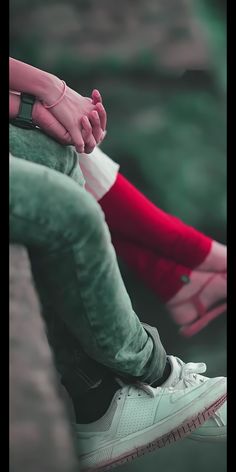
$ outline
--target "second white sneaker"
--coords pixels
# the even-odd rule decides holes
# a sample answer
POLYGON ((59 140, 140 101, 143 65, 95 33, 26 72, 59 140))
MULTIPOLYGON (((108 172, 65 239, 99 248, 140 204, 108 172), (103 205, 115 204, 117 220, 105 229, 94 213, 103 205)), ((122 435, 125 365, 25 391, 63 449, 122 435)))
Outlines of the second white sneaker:
MULTIPOLYGON (((171 373, 169 377, 162 387, 172 386, 176 389, 182 389, 187 388, 190 386, 195 386, 207 381, 208 377, 200 375, 206 371, 206 363, 189 363, 185 364, 182 360, 177 357, 171 356, 167 356, 171 367, 171 373)), ((195 430, 188 438, 201 441, 216 442, 222 442, 226 441, 227 427, 227 402, 225 401, 223 405, 217 410, 213 416, 200 427, 195 430)))
POLYGON ((224 404, 226 397, 226 379, 222 377, 207 379, 203 382, 184 388, 165 386, 154 388, 144 384, 137 386, 124 386, 116 392, 109 408, 103 417, 92 423, 85 425, 75 424, 75 430, 81 471, 106 471, 116 466, 121 465, 154 450, 168 445, 189 435, 206 421, 224 404))

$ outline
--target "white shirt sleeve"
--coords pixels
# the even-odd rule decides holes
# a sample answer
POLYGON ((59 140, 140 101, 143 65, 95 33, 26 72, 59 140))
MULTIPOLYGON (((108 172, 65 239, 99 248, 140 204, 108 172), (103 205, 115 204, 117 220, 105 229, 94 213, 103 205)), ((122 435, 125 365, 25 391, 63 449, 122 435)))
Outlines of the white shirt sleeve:
POLYGON ((92 153, 88 154, 79 154, 79 164, 81 168, 85 181, 85 189, 89 192, 94 196, 96 200, 100 200, 110 189, 115 182, 120 166, 105 154, 99 147, 95 147, 92 153))

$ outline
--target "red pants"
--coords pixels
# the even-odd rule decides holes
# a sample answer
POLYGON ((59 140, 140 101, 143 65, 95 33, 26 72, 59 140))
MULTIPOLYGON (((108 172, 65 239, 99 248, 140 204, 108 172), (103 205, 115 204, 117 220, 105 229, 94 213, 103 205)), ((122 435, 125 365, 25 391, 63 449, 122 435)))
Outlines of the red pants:
POLYGON ((115 183, 109 191, 99 202, 104 212, 112 237, 113 243, 118 255, 143 279, 146 284, 154 290, 163 301, 167 301, 174 296, 183 285, 181 275, 189 274, 192 270, 203 262, 210 250, 212 240, 192 227, 185 224, 179 219, 161 210, 152 203, 126 179, 119 173, 115 183))

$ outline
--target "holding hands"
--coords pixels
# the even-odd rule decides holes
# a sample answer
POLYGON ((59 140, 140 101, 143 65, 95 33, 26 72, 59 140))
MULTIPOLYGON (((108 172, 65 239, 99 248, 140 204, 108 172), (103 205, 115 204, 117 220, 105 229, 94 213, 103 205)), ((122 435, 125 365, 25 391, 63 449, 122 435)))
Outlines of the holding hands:
POLYGON ((102 99, 98 90, 93 90, 92 94, 92 98, 85 97, 79 94, 72 89, 64 85, 65 88, 58 102, 53 103, 52 99, 54 95, 47 99, 45 110, 52 114, 54 118, 58 121, 69 134, 71 141, 75 146, 77 151, 81 153, 84 152, 88 154, 92 151, 97 144, 101 143, 104 137, 105 133, 107 119, 105 109, 102 104, 102 99))
POLYGON ((102 99, 98 90, 93 90, 91 98, 85 97, 81 95, 69 87, 64 82, 54 75, 17 60, 10 58, 9 64, 10 70, 10 117, 13 118, 17 116, 20 104, 20 92, 28 93, 36 97, 32 112, 32 118, 35 124, 39 127, 46 133, 65 145, 72 144, 79 153, 91 153, 96 145, 101 143, 104 138, 105 134, 107 120, 106 111, 102 103, 102 99))

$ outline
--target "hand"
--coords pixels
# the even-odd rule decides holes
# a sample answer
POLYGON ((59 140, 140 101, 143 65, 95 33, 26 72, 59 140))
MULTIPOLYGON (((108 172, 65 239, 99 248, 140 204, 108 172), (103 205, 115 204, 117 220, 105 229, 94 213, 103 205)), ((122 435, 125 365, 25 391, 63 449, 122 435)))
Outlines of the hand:
MULTIPOLYGON (((100 102, 95 104, 93 103, 93 99, 84 97, 73 90, 69 87, 66 87, 66 92, 62 100, 55 106, 49 109, 51 114, 58 120, 69 133, 74 144, 78 152, 84 152, 86 147, 90 153, 102 137, 102 131, 103 133, 102 124, 98 120, 97 113, 100 121, 100 115, 102 116, 103 124, 106 118, 104 120, 104 114, 106 115, 104 108, 100 102), (94 135, 83 132, 82 117, 90 117, 92 121, 92 129, 96 127, 94 135), (94 111, 94 116, 90 113, 94 111)), ((56 95, 54 90, 54 94, 48 93, 49 98, 43 100, 49 105, 53 103, 56 95)), ((57 90, 57 97, 58 93, 58 87, 57 90)))
POLYGON ((53 116, 49 110, 45 109, 41 102, 36 101, 33 107, 32 114, 32 118, 34 123, 47 134, 55 139, 55 140, 64 145, 72 145, 73 143, 72 139, 69 133, 59 121, 53 116))
MULTIPOLYGON (((70 136, 68 132, 49 111, 50 110, 45 109, 41 102, 36 101, 33 106, 32 114, 32 118, 35 124, 40 128, 47 134, 51 136, 62 144, 65 145, 73 144, 70 136)), ((14 118, 18 115, 21 101, 20 94, 13 92, 9 92, 9 114, 10 118, 14 118)))
MULTIPOLYGON (((85 144, 84 147, 84 152, 87 154, 91 153, 96 145, 102 142, 106 133, 101 130, 101 125, 105 130, 106 122, 106 112, 102 104, 98 105, 95 105, 95 109, 90 113, 90 120, 85 116, 82 117, 81 121, 83 129, 82 130, 82 136, 85 144)), ((44 107, 40 101, 36 101, 33 107, 32 116, 34 123, 42 129, 47 134, 51 136, 63 145, 72 145, 73 141, 69 133, 59 121, 53 116, 51 112, 44 107)))
POLYGON ((100 144, 103 140, 106 134, 107 115, 105 109, 102 104, 102 98, 98 90, 94 89, 92 93, 92 102, 95 106, 95 109, 91 112, 90 112, 88 116, 83 116, 81 120, 82 128, 82 134, 85 144, 86 142, 84 152, 87 154, 91 153, 94 148, 96 144, 100 144))
POLYGON ((63 83, 59 78, 52 74, 39 69, 16 59, 10 58, 9 63, 10 89, 19 92, 24 92, 33 95, 43 102, 43 105, 47 104, 50 108, 44 113, 42 109, 36 107, 41 123, 41 127, 47 132, 63 134, 62 139, 67 141, 67 134, 57 125, 55 121, 52 121, 48 112, 56 119, 69 134, 71 138, 71 144, 74 144, 78 152, 83 152, 86 145, 89 152, 103 137, 102 130, 102 124, 98 122, 98 115, 100 120, 104 120, 101 116, 106 117, 106 113, 102 106, 100 94, 98 92, 98 97, 88 98, 82 96, 69 87, 64 88, 63 83), (81 122, 83 116, 90 117, 93 135, 88 131, 83 133, 85 137, 85 143, 82 134, 83 128, 81 122), (91 111, 97 112, 90 116, 91 111), (46 120, 46 130, 44 126, 46 120))
MULTIPOLYGON (((63 145, 72 145, 73 143, 72 139, 69 133, 51 112, 43 106, 41 102, 37 100, 33 106, 32 117, 35 124, 47 134, 51 136, 63 145)), ((88 120, 85 120, 85 129, 83 133, 85 141, 85 152, 88 153, 92 152, 97 143, 101 142, 103 135, 100 131, 100 123, 104 128, 106 124, 106 113, 103 106, 97 106, 98 112, 91 111, 91 115, 95 113, 95 117, 91 116, 91 122, 94 123, 94 131, 95 139, 91 137, 93 130, 88 120)), ((9 112, 11 119, 18 115, 20 104, 20 95, 10 91, 9 96, 9 112)))

